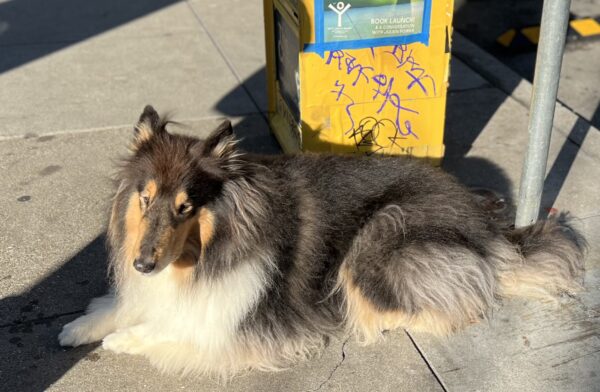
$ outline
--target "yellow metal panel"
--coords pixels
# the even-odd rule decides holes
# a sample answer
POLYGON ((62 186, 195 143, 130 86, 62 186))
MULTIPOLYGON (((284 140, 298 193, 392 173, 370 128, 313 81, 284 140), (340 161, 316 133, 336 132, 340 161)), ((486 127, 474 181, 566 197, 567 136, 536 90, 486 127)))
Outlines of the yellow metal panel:
MULTIPOLYGON (((354 49, 325 52, 322 57, 317 53, 299 52, 300 135, 294 134, 299 131, 291 125, 290 111, 285 109, 286 103, 278 93, 276 80, 270 87, 269 97, 270 125, 285 151, 294 152, 299 144, 303 150, 323 152, 354 153, 379 153, 395 155, 409 155, 430 160, 438 164, 444 153, 443 135, 450 55, 448 50, 453 5, 451 0, 441 1, 434 0, 432 4, 428 47, 421 43, 360 49, 354 49)), ((301 0, 298 4, 300 47, 307 43, 314 42, 314 1, 301 0)), ((268 61, 268 73, 275 76, 274 55, 273 28, 267 40, 268 61)))

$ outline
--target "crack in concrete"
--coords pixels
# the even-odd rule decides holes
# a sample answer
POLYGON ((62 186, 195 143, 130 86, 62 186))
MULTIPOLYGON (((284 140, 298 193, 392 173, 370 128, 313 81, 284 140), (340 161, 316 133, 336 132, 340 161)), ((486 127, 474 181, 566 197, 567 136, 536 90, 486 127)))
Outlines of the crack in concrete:
POLYGON ((350 338, 350 336, 344 340, 344 341, 341 348, 342 353, 341 354, 341 359, 335 366, 331 371, 328 377, 322 382, 320 384, 317 388, 312 390, 311 392, 319 391, 327 382, 331 380, 333 376, 338 369, 342 365, 346 358, 346 355, 345 348, 350 338))

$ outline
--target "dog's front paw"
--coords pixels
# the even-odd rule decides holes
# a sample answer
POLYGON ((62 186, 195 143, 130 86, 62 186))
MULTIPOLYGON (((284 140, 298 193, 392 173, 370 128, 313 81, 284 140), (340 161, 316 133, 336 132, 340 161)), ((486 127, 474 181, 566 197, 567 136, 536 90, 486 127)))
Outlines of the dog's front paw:
POLYGON ((91 343, 100 340, 102 337, 97 336, 96 329, 92 319, 87 314, 65 325, 58 337, 59 343, 62 346, 70 346, 75 347, 81 345, 91 343))
POLYGON ((116 353, 139 354, 143 347, 143 342, 136 334, 132 332, 131 328, 126 329, 115 332, 107 336, 103 339, 102 346, 104 349, 112 351, 116 353))

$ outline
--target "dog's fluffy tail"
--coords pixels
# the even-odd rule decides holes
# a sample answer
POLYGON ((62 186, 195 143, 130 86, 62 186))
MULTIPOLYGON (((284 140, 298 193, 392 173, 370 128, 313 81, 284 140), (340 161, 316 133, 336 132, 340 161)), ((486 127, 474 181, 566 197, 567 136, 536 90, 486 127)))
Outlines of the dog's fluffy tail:
POLYGON ((564 213, 546 220, 538 222, 528 227, 507 231, 506 237, 517 249, 521 256, 518 260, 503 263, 498 272, 500 296, 517 296, 549 299, 561 293, 572 293, 582 290, 581 280, 584 270, 584 256, 587 246, 585 239, 570 223, 569 217, 564 213))

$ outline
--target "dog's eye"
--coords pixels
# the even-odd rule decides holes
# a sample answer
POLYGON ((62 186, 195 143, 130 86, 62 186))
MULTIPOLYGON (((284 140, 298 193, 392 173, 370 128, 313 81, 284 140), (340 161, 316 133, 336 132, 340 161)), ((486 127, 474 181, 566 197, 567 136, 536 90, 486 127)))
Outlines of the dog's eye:
POLYGON ((144 207, 148 206, 149 202, 149 196, 144 194, 143 194, 141 195, 140 196, 140 201, 143 207, 144 207))
POLYGON ((191 203, 183 203, 178 207, 177 211, 179 215, 184 215, 190 212, 192 208, 192 207, 191 203))

